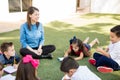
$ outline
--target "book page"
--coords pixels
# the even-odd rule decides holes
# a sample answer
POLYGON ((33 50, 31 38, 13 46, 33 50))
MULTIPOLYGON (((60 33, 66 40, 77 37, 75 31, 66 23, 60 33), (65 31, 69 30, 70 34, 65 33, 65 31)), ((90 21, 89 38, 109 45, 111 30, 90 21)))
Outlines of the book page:
POLYGON ((15 80, 15 76, 12 76, 11 74, 7 74, 9 75, 2 76, 0 79, 1 80, 15 80))
POLYGON ((2 69, 4 70, 4 71, 8 73, 13 73, 17 71, 17 69, 16 69, 12 66, 8 66, 2 69))

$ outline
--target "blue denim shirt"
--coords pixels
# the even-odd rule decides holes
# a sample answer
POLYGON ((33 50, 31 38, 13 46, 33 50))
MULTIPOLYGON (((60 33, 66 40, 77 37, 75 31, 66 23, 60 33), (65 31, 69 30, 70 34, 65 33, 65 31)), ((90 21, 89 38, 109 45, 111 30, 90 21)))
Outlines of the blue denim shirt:
POLYGON ((43 45, 44 43, 44 30, 42 25, 40 22, 38 28, 37 28, 36 24, 31 25, 31 30, 28 29, 28 27, 27 23, 25 23, 21 26, 20 31, 20 42, 22 46, 22 48, 27 48, 25 47, 30 46, 32 48, 39 47, 39 45, 43 45))
POLYGON ((0 54, 0 62, 5 65, 8 64, 14 64, 14 57, 15 59, 16 64, 20 62, 20 58, 16 53, 15 56, 11 56, 8 60, 4 54, 0 54))

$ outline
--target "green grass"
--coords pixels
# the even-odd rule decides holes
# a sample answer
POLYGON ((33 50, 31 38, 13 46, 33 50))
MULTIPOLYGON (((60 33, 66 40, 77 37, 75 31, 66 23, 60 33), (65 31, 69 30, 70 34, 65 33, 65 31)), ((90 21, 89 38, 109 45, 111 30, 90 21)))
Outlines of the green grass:
MULTIPOLYGON (((60 62, 56 59, 59 57, 63 56, 64 52, 69 46, 69 39, 73 37, 74 35, 83 40, 87 37, 89 36, 90 38, 89 42, 93 40, 93 39, 97 37, 99 39, 100 43, 100 45, 98 46, 105 47, 109 44, 109 32, 110 28, 117 24, 120 24, 118 23, 119 19, 119 15, 101 14, 85 14, 87 15, 80 16, 80 18, 92 20, 90 19, 99 19, 100 17, 104 17, 106 20, 106 18, 112 21, 113 22, 109 22, 109 21, 103 23, 99 22, 93 22, 90 24, 86 24, 82 26, 76 26, 73 24, 58 21, 54 21, 49 23, 45 25, 44 24, 45 34, 45 45, 50 44, 54 44, 56 46, 56 50, 53 53, 54 58, 52 60, 48 60, 44 59, 40 60, 40 65, 38 69, 38 76, 43 80, 61 80, 61 79, 64 74, 60 71, 59 66, 60 68, 60 62)), ((118 71, 112 72, 114 73, 103 74, 98 72, 95 67, 89 64, 88 61, 89 58, 85 58, 82 60, 77 62, 81 65, 87 65, 91 71, 92 71, 97 75, 103 80, 120 80, 120 72, 118 71)), ((3 33, 0 34, 0 44, 5 41, 12 41, 14 43, 17 53, 19 53, 20 46, 19 37, 19 30, 16 30, 14 31, 3 33)), ((92 52, 93 54, 97 46, 96 44, 92 49, 92 52)))

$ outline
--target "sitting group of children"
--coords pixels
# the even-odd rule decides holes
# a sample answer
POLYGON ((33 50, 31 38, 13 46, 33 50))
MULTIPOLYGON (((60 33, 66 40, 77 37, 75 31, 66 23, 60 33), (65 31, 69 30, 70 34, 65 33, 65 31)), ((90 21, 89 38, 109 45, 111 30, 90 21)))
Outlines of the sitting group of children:
MULTIPOLYGON (((0 49, 1 49, 0 60, 0 77, 2 76, 3 72, 3 65, 7 65, 5 66, 11 65, 15 67, 13 68, 17 68, 16 80, 39 80, 41 79, 37 78, 37 69, 39 65, 39 60, 32 57, 32 55, 28 55, 24 56, 21 60, 20 57, 16 54, 13 43, 11 42, 4 42, 6 43, 2 43, 0 49), (28 75, 30 76, 27 76, 28 75)), ((80 60, 84 58, 82 57, 90 57, 91 55, 90 49, 97 43, 98 45, 99 43, 99 42, 97 38, 93 40, 89 45, 88 43, 89 37, 84 40, 83 42, 79 39, 75 37, 73 37, 70 41, 70 46, 66 52, 65 52, 63 61, 62 62, 60 68, 60 70, 64 72, 65 74, 65 75, 62 80, 81 80, 83 77, 82 78, 79 76, 78 75, 82 69, 83 68, 78 66, 80 65, 76 62, 76 60, 80 60), (73 57, 69 57, 69 55, 74 55, 78 57, 71 58, 73 57)), ((97 69, 99 72, 106 73, 112 72, 120 69, 120 25, 118 25, 114 27, 110 30, 110 40, 111 42, 106 50, 100 49, 102 48, 97 48, 95 53, 93 54, 93 58, 91 58, 87 61, 91 64, 97 67, 97 69)), ((89 71, 90 73, 88 74, 91 74, 95 77, 91 79, 93 80, 102 80, 94 74, 89 71)), ((87 76, 86 77, 86 79, 89 79, 87 76)))

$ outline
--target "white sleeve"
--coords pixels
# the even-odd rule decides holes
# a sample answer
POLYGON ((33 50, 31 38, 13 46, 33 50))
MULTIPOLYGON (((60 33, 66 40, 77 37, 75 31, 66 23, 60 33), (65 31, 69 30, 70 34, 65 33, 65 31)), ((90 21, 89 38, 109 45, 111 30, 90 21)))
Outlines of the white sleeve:
POLYGON ((119 43, 115 43, 117 44, 114 44, 112 48, 110 49, 109 53, 111 57, 113 60, 120 59, 120 44, 119 43))

